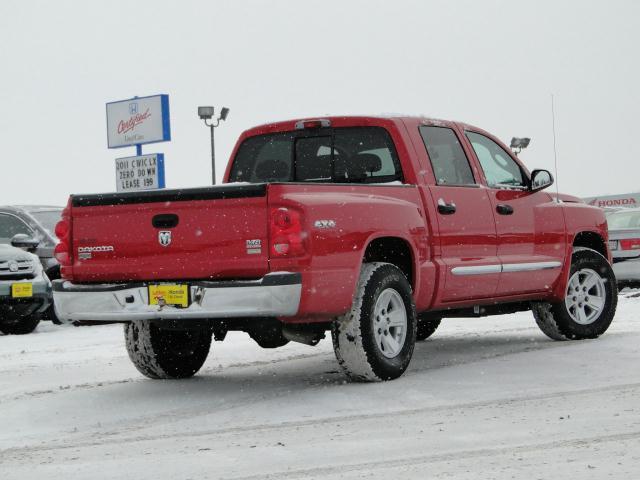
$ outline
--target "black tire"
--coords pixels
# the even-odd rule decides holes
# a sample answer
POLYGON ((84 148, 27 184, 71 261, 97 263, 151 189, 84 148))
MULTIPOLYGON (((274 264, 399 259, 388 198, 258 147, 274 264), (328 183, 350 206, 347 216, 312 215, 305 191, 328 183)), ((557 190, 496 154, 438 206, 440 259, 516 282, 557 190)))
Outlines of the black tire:
POLYGON ((394 379, 402 375, 410 363, 416 341, 416 313, 410 285, 402 271, 393 265, 386 263, 368 263, 363 265, 357 286, 352 307, 348 313, 336 319, 332 327, 332 337, 335 354, 339 364, 349 379, 356 381, 377 381, 394 379), (389 358, 384 355, 382 349, 376 342, 374 327, 379 320, 373 313, 380 294, 390 289, 394 290, 401 298, 406 316, 406 328, 403 345, 397 345, 400 349, 396 356, 389 358))
POLYGON ((417 326, 416 341, 423 341, 425 340, 435 333, 441 322, 441 317, 431 314, 426 313, 418 314, 417 322, 417 326))
POLYGON ((51 306, 46 309, 42 316, 43 321, 44 320, 48 320, 52 322, 53 324, 58 325, 62 325, 62 322, 58 319, 55 310, 53 303, 51 306))
POLYGON ((205 329, 192 329, 184 330, 162 329, 149 320, 129 322, 124 325, 124 331, 128 356, 141 374, 153 379, 175 379, 191 377, 203 366, 209 352, 212 338, 211 330, 205 329))
POLYGON ((38 325, 40 321, 40 315, 36 313, 27 316, 21 317, 0 323, 0 332, 7 334, 22 335, 32 333, 38 325))
MULTIPOLYGON (((543 333, 553 340, 579 340, 596 338, 604 333, 609 327, 614 317, 617 305, 617 286, 615 276, 607 259, 594 250, 584 248, 574 249, 569 279, 577 272, 588 270, 596 273, 603 281, 604 300, 602 309, 591 323, 585 324, 578 323, 571 315, 564 300, 555 303, 543 302, 537 302, 532 305, 533 314, 537 324, 543 333)), ((568 284, 567 291, 568 296, 570 287, 568 284)))

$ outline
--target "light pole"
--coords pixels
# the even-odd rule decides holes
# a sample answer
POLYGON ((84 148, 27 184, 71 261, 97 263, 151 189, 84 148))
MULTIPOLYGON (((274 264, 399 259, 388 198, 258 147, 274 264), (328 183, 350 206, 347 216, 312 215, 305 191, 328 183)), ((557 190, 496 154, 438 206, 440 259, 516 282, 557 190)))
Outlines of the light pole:
POLYGON ((198 109, 198 115, 210 129, 211 137, 211 151, 212 173, 212 185, 215 185, 216 181, 215 172, 215 157, 214 134, 214 129, 219 125, 220 121, 225 121, 229 112, 229 108, 225 107, 221 107, 220 115, 215 120, 215 124, 212 120, 215 113, 213 106, 200 106, 198 109))

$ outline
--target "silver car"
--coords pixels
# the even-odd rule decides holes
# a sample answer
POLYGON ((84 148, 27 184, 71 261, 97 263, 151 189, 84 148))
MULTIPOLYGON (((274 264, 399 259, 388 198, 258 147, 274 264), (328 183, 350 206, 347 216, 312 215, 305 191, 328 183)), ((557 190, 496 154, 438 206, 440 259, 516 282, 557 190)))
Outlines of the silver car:
POLYGON ((59 265, 53 256, 53 252, 58 240, 55 235, 54 229, 56 224, 60 219, 62 207, 52 206, 24 205, 15 205, 11 206, 0 206, 0 244, 10 244, 16 234, 26 235, 38 241, 37 247, 33 251, 39 258, 49 278, 54 279, 59 278, 59 265))
MULTIPOLYGON (((62 207, 35 205, 15 205, 11 206, 0 206, 0 244, 11 245, 13 238, 17 235, 26 236, 34 240, 33 246, 26 249, 38 256, 48 278, 52 280, 60 278, 60 267, 53 254, 58 240, 54 232, 56 223, 60 220, 62 207)), ((58 324, 53 306, 43 314, 43 320, 50 320, 58 324)))
POLYGON ((28 252, 22 249, 37 246, 37 242, 25 235, 17 234, 13 240, 13 246, 0 244, 0 332, 7 334, 24 334, 32 332, 38 324, 42 315, 52 303, 52 295, 51 284, 38 257, 34 254, 28 252))
POLYGON ((609 246, 612 253, 614 263, 613 268, 615 274, 620 288, 627 286, 640 286, 640 208, 638 209, 625 209, 609 214, 607 217, 609 232, 609 246))

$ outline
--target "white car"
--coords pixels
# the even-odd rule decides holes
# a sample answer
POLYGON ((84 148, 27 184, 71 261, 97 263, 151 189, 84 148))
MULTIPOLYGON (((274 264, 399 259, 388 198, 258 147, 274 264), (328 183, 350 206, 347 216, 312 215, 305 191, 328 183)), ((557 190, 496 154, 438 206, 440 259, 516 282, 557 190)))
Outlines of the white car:
POLYGON ((607 217, 609 232, 609 245, 613 258, 613 269, 617 279, 620 289, 626 286, 640 286, 640 208, 636 209, 625 209, 609 214, 607 217))

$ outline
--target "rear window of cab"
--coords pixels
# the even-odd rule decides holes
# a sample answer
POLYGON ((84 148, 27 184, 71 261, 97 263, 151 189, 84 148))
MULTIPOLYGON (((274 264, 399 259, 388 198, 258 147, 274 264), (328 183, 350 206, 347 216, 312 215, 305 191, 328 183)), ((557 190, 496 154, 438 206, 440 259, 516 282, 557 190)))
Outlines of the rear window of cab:
POLYGON ((393 141, 387 131, 380 127, 352 127, 331 129, 307 130, 262 135, 248 138, 240 145, 232 166, 229 181, 254 183, 275 182, 350 183, 379 183, 402 181, 402 172, 393 141))

